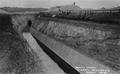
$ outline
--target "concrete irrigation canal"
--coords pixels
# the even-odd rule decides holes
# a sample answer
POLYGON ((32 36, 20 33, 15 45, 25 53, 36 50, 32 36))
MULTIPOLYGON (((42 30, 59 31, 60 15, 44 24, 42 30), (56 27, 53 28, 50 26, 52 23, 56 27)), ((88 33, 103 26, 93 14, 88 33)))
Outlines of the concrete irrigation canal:
POLYGON ((60 19, 56 18, 38 17, 34 14, 0 14, 0 74, 120 74, 120 59, 119 61, 120 54, 119 56, 120 50, 120 35, 119 31, 120 27, 117 25, 100 24, 91 22, 87 22, 71 20, 60 19))

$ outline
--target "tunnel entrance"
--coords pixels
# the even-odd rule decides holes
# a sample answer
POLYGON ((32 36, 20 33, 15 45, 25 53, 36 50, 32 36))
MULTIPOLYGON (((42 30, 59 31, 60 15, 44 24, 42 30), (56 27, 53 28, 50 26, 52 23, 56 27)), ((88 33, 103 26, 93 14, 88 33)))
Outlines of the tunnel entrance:
POLYGON ((32 23, 32 21, 30 19, 28 22, 28 26, 31 27, 32 23))
POLYGON ((24 28, 22 32, 30 32, 30 27, 32 26, 32 22, 33 21, 29 20, 28 19, 27 24, 24 28))

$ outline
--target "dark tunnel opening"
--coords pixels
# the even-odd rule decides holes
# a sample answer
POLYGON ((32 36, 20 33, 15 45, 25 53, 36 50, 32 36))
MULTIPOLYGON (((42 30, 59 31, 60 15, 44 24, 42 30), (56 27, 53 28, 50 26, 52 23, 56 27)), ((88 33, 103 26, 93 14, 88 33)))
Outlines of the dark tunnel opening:
POLYGON ((32 23, 32 21, 30 19, 28 22, 28 26, 31 27, 32 23))
POLYGON ((32 26, 32 22, 33 21, 29 20, 28 19, 27 24, 23 30, 23 32, 30 32, 30 27, 32 26))

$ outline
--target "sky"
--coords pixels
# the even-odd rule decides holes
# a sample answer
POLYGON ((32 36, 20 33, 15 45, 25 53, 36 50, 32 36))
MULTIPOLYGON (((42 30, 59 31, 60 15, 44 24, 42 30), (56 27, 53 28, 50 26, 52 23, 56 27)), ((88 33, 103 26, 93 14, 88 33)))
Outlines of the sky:
POLYGON ((56 6, 68 5, 73 4, 73 2, 77 3, 75 4, 82 8, 96 8, 94 9, 105 7, 106 8, 110 8, 118 6, 120 6, 120 0, 0 0, 0 7, 20 7, 35 8, 48 8, 56 6))

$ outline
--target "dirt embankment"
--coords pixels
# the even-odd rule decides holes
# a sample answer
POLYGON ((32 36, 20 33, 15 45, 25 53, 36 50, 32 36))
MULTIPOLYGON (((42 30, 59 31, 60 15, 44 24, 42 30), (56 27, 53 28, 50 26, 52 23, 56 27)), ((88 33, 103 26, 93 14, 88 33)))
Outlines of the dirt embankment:
POLYGON ((13 26, 16 31, 20 33, 23 31, 25 30, 23 29, 27 26, 25 25, 28 25, 28 21, 32 21, 30 22, 34 21, 34 15, 28 15, 30 14, 26 15, 20 14, 22 15, 17 14, 19 15, 13 15, 11 16, 12 20, 12 22, 14 25, 13 26))
POLYGON ((22 31, 18 28, 16 28, 18 26, 24 24, 22 25, 26 25, 24 23, 25 19, 24 18, 26 17, 22 18, 21 19, 22 15, 20 18, 15 18, 13 19, 13 16, 9 15, 6 15, 0 14, 0 74, 35 74, 33 73, 37 74, 41 72, 42 73, 44 73, 42 68, 41 61, 42 60, 38 60, 38 56, 33 52, 35 51, 30 51, 31 49, 25 40, 20 36, 20 31, 22 31), (15 22, 13 23, 12 21, 13 21, 15 22), (15 28, 17 29, 15 30, 14 28, 15 28), (16 24, 14 25, 12 24, 16 24), (14 27, 13 29, 13 25, 14 27), (39 64, 39 68, 38 66, 39 64))
POLYGON ((74 21, 61 20, 47 19, 43 18, 45 19, 41 19, 35 20, 33 24, 34 24, 33 27, 34 28, 40 32, 50 37, 55 39, 56 40, 61 42, 73 48, 80 53, 81 53, 93 59, 97 60, 103 64, 109 67, 115 71, 120 71, 120 59, 119 61, 120 53, 119 55, 120 51, 120 34, 118 33, 119 29, 119 25, 118 27, 113 25, 114 26, 109 26, 105 24, 98 24, 89 22, 89 23, 74 21))

